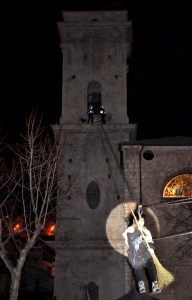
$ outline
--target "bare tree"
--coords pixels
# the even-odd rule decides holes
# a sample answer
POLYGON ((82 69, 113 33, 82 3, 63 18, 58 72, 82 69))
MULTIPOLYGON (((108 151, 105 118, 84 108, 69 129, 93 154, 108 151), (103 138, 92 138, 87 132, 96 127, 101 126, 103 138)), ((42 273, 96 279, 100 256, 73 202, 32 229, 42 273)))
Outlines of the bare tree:
POLYGON ((46 224, 46 221, 55 208, 55 204, 57 185, 57 172, 59 152, 59 146, 56 140, 51 138, 41 126, 41 122, 37 122, 37 116, 32 114, 29 118, 26 125, 26 134, 20 135, 20 141, 16 147, 11 149, 12 155, 11 164, 1 164, 1 172, 0 181, 1 179, 0 200, 0 256, 10 273, 10 300, 16 300, 18 296, 21 275, 22 269, 25 263, 29 251, 33 248, 46 224), (11 241, 17 251, 16 259, 12 258, 9 252, 9 245, 11 241), (14 226, 18 223, 17 227, 14 226))

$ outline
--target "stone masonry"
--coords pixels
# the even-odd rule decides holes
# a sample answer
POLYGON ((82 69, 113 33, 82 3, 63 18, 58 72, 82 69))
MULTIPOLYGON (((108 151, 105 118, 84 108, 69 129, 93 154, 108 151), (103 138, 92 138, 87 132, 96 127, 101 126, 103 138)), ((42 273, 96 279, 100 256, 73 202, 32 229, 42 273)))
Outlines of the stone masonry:
POLYGON ((117 11, 97 12, 63 12, 63 21, 58 24, 61 41, 61 47, 63 55, 62 115, 60 120, 60 124, 54 127, 55 132, 60 132, 62 149, 59 177, 59 185, 57 205, 56 253, 55 270, 55 295, 58 300, 78 300, 87 299, 94 294, 94 299, 105 300, 114 300, 124 295, 127 289, 127 269, 125 265, 123 233, 125 225, 124 219, 125 211, 123 206, 124 198, 124 183, 121 174, 121 156, 119 150, 119 143, 136 139, 136 124, 130 124, 127 112, 127 58, 131 52, 131 24, 128 20, 128 15, 126 11, 117 11), (88 103, 95 95, 107 112, 106 124, 102 125, 99 116, 95 116, 93 124, 86 124, 88 103))
MULTIPOLYGON (((185 253, 185 243, 190 240, 190 235, 181 234, 190 231, 191 225, 189 220, 190 214, 190 204, 187 206, 183 204, 173 204, 165 205, 166 201, 171 199, 163 199, 163 191, 168 181, 175 176, 185 173, 190 174, 192 171, 192 138, 187 138, 178 137, 174 138, 168 138, 156 140, 137 141, 136 143, 127 143, 121 146, 124 154, 124 170, 132 193, 128 192, 127 186, 125 186, 125 195, 127 202, 137 200, 140 193, 140 200, 144 208, 146 215, 146 226, 150 228, 156 245, 156 254, 161 264, 175 275, 175 282, 166 288, 158 295, 158 299, 166 300, 185 299, 191 299, 192 290, 190 282, 192 275, 192 263, 190 251, 185 253)), ((129 277, 131 277, 131 270, 129 270, 129 277)))

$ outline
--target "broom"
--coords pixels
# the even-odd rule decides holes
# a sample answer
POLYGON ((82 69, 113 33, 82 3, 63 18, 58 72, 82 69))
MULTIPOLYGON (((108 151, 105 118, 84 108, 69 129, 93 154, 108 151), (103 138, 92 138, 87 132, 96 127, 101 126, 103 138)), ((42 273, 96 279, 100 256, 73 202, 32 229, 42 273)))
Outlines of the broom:
MULTIPOLYGON (((160 289, 162 289, 170 284, 174 281, 174 277, 173 274, 163 267, 161 263, 159 261, 156 255, 154 253, 152 256, 157 272, 158 281, 160 289)), ((141 232, 141 233, 144 239, 148 249, 149 250, 151 249, 147 240, 146 239, 146 238, 142 231, 141 232)), ((138 222, 134 213, 131 207, 130 208, 131 212, 137 225, 138 225, 138 222)))

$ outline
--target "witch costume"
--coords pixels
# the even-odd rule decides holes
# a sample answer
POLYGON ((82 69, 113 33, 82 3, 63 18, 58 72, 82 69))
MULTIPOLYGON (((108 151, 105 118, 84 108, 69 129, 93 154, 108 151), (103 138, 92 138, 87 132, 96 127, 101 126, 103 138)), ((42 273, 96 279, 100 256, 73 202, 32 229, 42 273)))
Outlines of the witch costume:
MULTIPOLYGON (((127 228, 123 234, 125 241, 128 246, 128 258, 131 265, 134 270, 138 286, 139 292, 142 293, 146 292, 144 281, 144 277, 143 270, 147 268, 148 275, 150 280, 152 284, 152 292, 157 293, 161 292, 161 291, 158 285, 156 268, 153 261, 152 256, 155 248, 151 233, 146 227, 142 226, 142 234, 135 223, 127 228), (150 247, 150 251, 146 244, 146 240, 150 247)), ((141 218, 137 221, 142 221, 144 226, 144 218, 139 217, 141 218)))

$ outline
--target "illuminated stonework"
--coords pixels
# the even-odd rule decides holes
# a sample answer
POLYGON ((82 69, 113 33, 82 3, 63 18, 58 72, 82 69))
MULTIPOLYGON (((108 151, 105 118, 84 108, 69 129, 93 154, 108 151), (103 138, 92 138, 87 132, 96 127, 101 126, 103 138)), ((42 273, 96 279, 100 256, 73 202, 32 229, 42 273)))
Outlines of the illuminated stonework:
POLYGON ((167 184, 164 189, 163 194, 163 198, 183 198, 192 197, 192 174, 190 174, 184 173, 186 174, 181 174, 171 179, 167 184))

